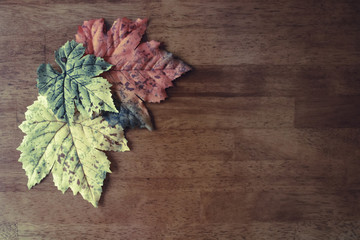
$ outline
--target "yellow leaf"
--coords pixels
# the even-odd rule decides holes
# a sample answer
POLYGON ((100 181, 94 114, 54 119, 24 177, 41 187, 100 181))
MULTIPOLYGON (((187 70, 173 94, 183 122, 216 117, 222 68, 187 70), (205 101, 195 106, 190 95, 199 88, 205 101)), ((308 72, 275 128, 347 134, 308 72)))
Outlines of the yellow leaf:
POLYGON ((110 162, 102 150, 106 151, 110 150, 115 151, 128 151, 127 142, 124 136, 122 128, 117 125, 112 127, 100 116, 93 119, 82 115, 74 115, 74 121, 70 125, 65 119, 59 120, 49 108, 47 100, 45 96, 39 96, 37 100, 30 106, 25 114, 26 120, 20 125, 20 129, 26 134, 21 144, 18 148, 22 153, 19 160, 22 164, 28 178, 28 187, 30 188, 37 184, 51 172, 53 176, 54 183, 63 193, 70 187, 74 194, 80 193, 84 199, 91 202, 96 208, 101 195, 103 182, 106 176, 106 173, 110 172, 110 162))

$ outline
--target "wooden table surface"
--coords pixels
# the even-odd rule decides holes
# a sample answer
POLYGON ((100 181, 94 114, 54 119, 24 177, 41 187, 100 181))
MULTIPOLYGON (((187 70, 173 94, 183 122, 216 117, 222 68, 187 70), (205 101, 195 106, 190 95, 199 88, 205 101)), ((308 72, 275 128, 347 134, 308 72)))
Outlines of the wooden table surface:
POLYGON ((182 0, 178 1, 87 1, 83 0, 43 1, 1 0, 0 8, 0 239, 260 239, 360 239, 360 6, 360 1, 314 0, 267 1, 263 0, 217 1, 182 0), (126 135, 132 151, 121 153, 108 152, 113 174, 108 174, 98 209, 78 196, 74 196, 70 190, 63 195, 54 185, 51 176, 29 191, 26 186, 27 178, 18 160, 20 153, 17 149, 24 135, 17 127, 24 119, 25 108, 37 98, 36 69, 40 64, 46 62, 54 64, 54 51, 67 41, 73 39, 78 26, 85 20, 104 17, 109 25, 117 18, 125 16, 132 19, 149 17, 147 39, 162 41, 166 49, 193 67, 193 71, 176 81, 176 86, 168 90, 169 98, 160 104, 147 104, 154 118, 156 129, 153 133, 143 129, 129 130, 126 135))

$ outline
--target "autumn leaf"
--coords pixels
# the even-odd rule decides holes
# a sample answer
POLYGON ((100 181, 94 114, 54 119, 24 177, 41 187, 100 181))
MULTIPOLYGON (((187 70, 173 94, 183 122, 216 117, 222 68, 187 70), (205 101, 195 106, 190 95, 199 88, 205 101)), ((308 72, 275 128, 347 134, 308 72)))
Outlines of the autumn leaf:
POLYGON ((100 116, 93 118, 77 114, 73 117, 74 122, 69 125, 65 119, 58 119, 50 109, 50 105, 44 96, 39 96, 37 101, 30 105, 25 115, 26 119, 19 127, 26 135, 18 149, 22 152, 19 160, 22 164, 28 178, 28 187, 29 189, 38 183, 51 172, 55 184, 63 193, 70 187, 74 194, 80 193, 84 198, 96 207, 101 196, 103 181, 110 170, 110 163, 103 151, 128 151, 127 141, 124 137, 122 128, 117 125, 112 127, 100 116))
MULTIPOLYGON (((126 18, 122 18, 115 21, 109 31, 105 31, 104 19, 96 19, 84 22, 82 26, 79 26, 76 36, 76 41, 83 44, 86 48, 85 54, 93 54, 114 65, 110 70, 102 75, 112 84, 113 90, 120 96, 121 106, 128 109, 132 109, 131 114, 133 114, 137 111, 136 117, 143 127, 152 128, 152 127, 147 119, 148 113, 145 107, 140 100, 150 102, 159 102, 167 97, 165 89, 173 85, 172 81, 186 72, 191 68, 181 61, 173 57, 171 53, 165 51, 159 48, 160 43, 155 41, 141 42, 142 37, 145 32, 147 23, 147 19, 138 19, 134 22, 126 18)), ((132 118, 120 110, 119 119, 132 118)))
POLYGON ((38 73, 37 86, 39 90, 39 94, 47 97, 48 102, 51 109, 59 119, 65 120, 71 124, 73 121, 73 117, 77 109, 82 114, 89 117, 94 113, 98 114, 100 110, 117 112, 111 97, 110 85, 104 78, 96 76, 110 69, 111 65, 100 58, 93 55, 87 55, 83 57, 85 50, 84 46, 73 41, 67 43, 55 52, 55 59, 57 63, 61 68, 62 72, 60 73, 53 69, 50 64, 43 64, 39 66, 38 73))

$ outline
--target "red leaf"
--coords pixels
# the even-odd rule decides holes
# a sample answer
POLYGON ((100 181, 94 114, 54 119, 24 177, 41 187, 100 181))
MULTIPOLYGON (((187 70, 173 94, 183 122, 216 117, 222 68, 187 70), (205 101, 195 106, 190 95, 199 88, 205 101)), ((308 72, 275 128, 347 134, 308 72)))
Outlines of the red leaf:
POLYGON ((150 102, 159 102, 167 97, 165 89, 172 86, 172 81, 191 69, 181 61, 173 58, 172 54, 158 48, 161 43, 154 41, 140 43, 142 37, 145 32, 147 23, 147 19, 138 19, 134 22, 126 18, 116 20, 107 33, 104 23, 104 19, 97 19, 84 22, 82 26, 79 26, 76 36, 76 41, 85 45, 87 54, 93 54, 102 58, 115 66, 103 76, 113 85, 113 89, 119 91, 127 91, 127 97, 135 94, 143 100, 150 102), (133 94, 128 93, 133 91, 133 94))

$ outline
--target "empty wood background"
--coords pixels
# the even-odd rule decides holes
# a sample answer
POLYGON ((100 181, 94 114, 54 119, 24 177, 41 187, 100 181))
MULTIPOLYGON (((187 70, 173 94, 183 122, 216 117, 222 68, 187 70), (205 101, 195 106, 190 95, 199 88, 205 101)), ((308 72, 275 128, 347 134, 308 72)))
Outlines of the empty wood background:
POLYGON ((44 1, 0 0, 0 239, 256 239, 360 239, 360 2, 333 0, 281 0, 277 1, 255 0, 223 1, 204 0, 158 1, 90 1, 82 0, 44 1), (51 175, 30 191, 26 186, 27 178, 18 161, 20 153, 16 150, 24 135, 17 127, 24 119, 25 108, 37 98, 36 69, 43 62, 54 63, 54 50, 73 38, 78 26, 85 20, 104 17, 109 25, 117 18, 125 16, 133 19, 146 17, 150 19, 146 38, 163 42, 166 49, 192 66, 194 70, 175 82, 177 86, 168 90, 169 98, 160 104, 147 104, 154 117, 156 129, 153 133, 143 129, 129 130, 126 135, 130 143, 131 152, 119 153, 109 152, 112 174, 107 176, 99 208, 94 208, 79 195, 75 196, 69 191, 63 194, 54 187, 51 175))

